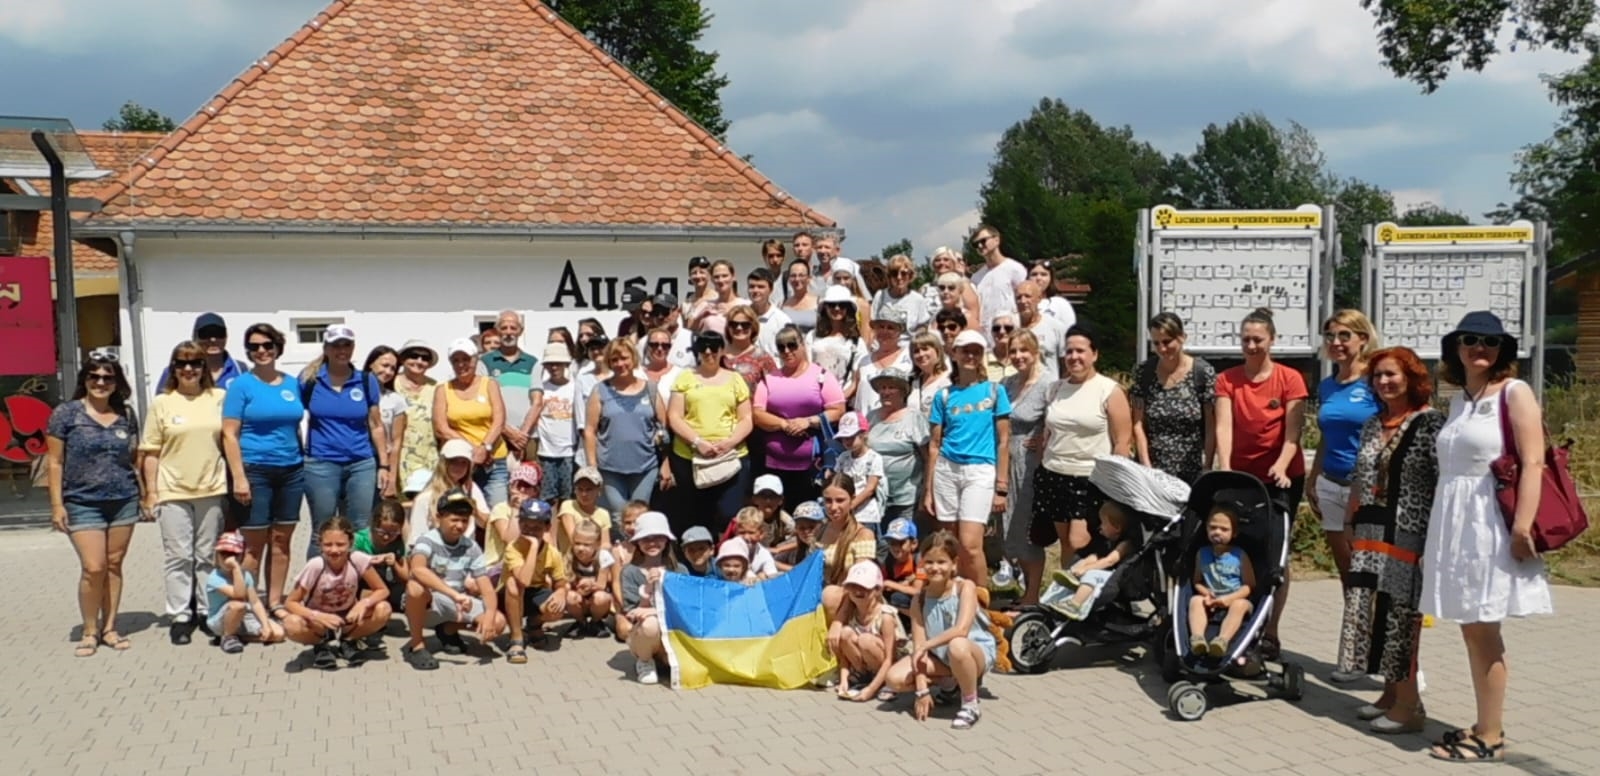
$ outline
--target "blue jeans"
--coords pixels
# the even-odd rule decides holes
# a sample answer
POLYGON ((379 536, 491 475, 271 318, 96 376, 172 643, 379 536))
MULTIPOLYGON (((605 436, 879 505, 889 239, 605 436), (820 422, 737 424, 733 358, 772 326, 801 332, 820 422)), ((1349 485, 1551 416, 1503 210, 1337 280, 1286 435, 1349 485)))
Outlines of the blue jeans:
POLYGON ((509 476, 506 459, 502 458, 493 459, 489 465, 475 469, 473 477, 474 481, 484 493, 485 498, 491 508, 500 504, 507 503, 509 495, 509 476))
POLYGON ((653 467, 646 472, 631 474, 602 470, 603 487, 601 497, 601 504, 613 517, 614 522, 619 526, 623 508, 630 501, 636 500, 649 504, 655 487, 659 478, 659 469, 653 467))
POLYGON ((368 527, 376 496, 377 469, 375 459, 371 457, 347 463, 339 463, 316 459, 307 459, 304 465, 304 484, 312 522, 312 532, 307 550, 307 559, 320 556, 320 535, 322 527, 335 515, 342 514, 348 518, 357 531, 368 527))
POLYGON ((242 528, 254 530, 266 529, 272 525, 294 525, 299 521, 305 486, 303 463, 290 466, 279 466, 245 463, 244 468, 251 492, 251 501, 247 508, 249 512, 242 528))

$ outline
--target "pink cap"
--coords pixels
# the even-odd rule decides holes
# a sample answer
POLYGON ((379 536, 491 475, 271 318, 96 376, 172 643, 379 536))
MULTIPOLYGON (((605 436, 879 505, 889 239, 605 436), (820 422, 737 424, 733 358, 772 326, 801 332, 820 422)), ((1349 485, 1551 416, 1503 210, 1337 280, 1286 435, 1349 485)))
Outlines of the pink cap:
POLYGON ((542 479, 542 471, 537 464, 530 462, 521 462, 509 478, 512 483, 521 483, 536 489, 540 486, 542 479))
POLYGON ((863 560, 856 563, 849 569, 845 581, 845 585, 854 585, 869 589, 876 589, 881 588, 884 582, 883 574, 877 563, 871 560, 863 560))
POLYGON ((733 537, 723 542, 718 551, 716 559, 719 563, 721 559, 737 557, 748 560, 750 552, 749 545, 743 538, 733 537))
POLYGON ((221 552, 237 554, 243 554, 245 551, 245 542, 241 533, 235 531, 224 533, 218 537, 215 547, 215 552, 221 552))

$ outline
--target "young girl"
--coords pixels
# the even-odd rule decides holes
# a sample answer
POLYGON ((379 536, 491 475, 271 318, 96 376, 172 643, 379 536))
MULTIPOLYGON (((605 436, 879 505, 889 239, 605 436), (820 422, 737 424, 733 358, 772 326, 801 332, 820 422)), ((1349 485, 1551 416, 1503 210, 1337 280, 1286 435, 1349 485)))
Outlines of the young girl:
POLYGON ((835 474, 826 483, 822 492, 823 507, 827 520, 819 535, 816 548, 824 554, 825 561, 823 601, 824 609, 830 622, 837 620, 837 614, 845 599, 843 584, 851 567, 858 561, 876 559, 876 538, 874 533, 856 520, 852 507, 855 495, 853 482, 847 475, 835 474))
POLYGON ((836 471, 849 477, 855 486, 855 494, 852 505, 857 520, 876 534, 881 533, 882 506, 880 496, 886 490, 883 486, 884 471, 882 455, 870 449, 866 432, 869 428, 865 415, 859 412, 847 412, 840 420, 835 436, 844 447, 836 462, 836 471))
POLYGON ((565 557, 569 576, 569 587, 567 595, 566 615, 578 622, 572 633, 575 638, 586 636, 601 637, 610 636, 604 620, 612 613, 615 599, 611 596, 617 568, 606 550, 601 547, 603 530, 595 521, 585 520, 577 525, 571 548, 565 557))
POLYGON ((243 568, 245 541, 239 532, 227 532, 219 537, 215 548, 214 568, 208 577, 205 591, 208 597, 208 626, 220 639, 220 647, 224 653, 236 654, 244 650, 243 637, 259 639, 264 645, 284 640, 283 627, 270 617, 257 592, 255 576, 243 568))
POLYGON ((508 486, 508 502, 494 506, 490 511, 484 537, 483 550, 490 577, 497 589, 503 589, 505 556, 508 546, 520 537, 520 511, 523 504, 538 499, 543 473, 538 464, 523 461, 512 471, 508 486))
POLYGON ((1067 569, 1059 573, 1065 584, 1077 588, 1072 598, 1061 605, 1061 611, 1070 619, 1081 620, 1086 617, 1112 573, 1112 569, 1135 551, 1136 545, 1132 533, 1126 531, 1129 515, 1122 506, 1114 502, 1102 502, 1099 512, 1101 543, 1092 542, 1088 547, 1089 553, 1067 569))
POLYGON ((736 538, 741 538, 748 551, 746 560, 749 571, 758 579, 767 579, 777 576, 779 572, 773 553, 764 544, 766 525, 765 517, 758 507, 745 507, 736 514, 734 521, 730 521, 730 526, 735 529, 736 538))
POLYGON ((550 342, 545 348, 542 363, 546 373, 546 379, 531 391, 531 407, 523 423, 522 431, 528 438, 540 465, 547 475, 542 482, 539 498, 551 504, 560 504, 572 495, 572 477, 577 431, 575 408, 578 401, 577 384, 569 372, 572 355, 568 345, 550 342))
POLYGON ((839 619, 830 625, 827 638, 829 649, 839 663, 838 695, 841 699, 862 702, 874 699, 884 703, 894 698, 894 693, 884 685, 895 656, 895 642, 898 637, 899 623, 896 610, 885 601, 883 594, 884 576, 875 561, 860 561, 850 568, 845 583, 846 598, 839 612, 839 619))
POLYGON ((980 718, 978 691, 983 675, 993 667, 996 656, 996 643, 988 628, 987 615, 979 608, 976 584, 955 574, 960 543, 954 534, 941 529, 929 537, 921 559, 927 580, 922 592, 914 599, 911 611, 911 655, 898 661, 889 671, 888 686, 897 691, 915 690, 914 717, 920 721, 927 718, 934 703, 932 684, 937 681, 940 690, 947 690, 952 678, 959 689, 961 706, 952 723, 954 729, 970 729, 980 718))
MULTIPOLYGON (((406 513, 402 502, 392 498, 385 498, 376 506, 371 527, 358 530, 355 536, 354 550, 369 555, 373 566, 388 589, 388 600, 392 611, 403 610, 403 594, 410 575, 406 560, 407 549, 404 539, 406 513)), ((377 648, 381 638, 381 632, 368 639, 368 648, 377 648)))
POLYGON ((406 544, 411 547, 430 529, 438 526, 435 518, 436 506, 444 494, 453 488, 460 488, 468 494, 474 507, 474 535, 481 547, 482 529, 487 526, 490 509, 484 494, 474 481, 473 445, 465 440, 451 439, 440 446, 438 460, 426 487, 413 499, 409 518, 406 544))
POLYGON ((287 636, 295 642, 312 647, 312 667, 325 670, 335 668, 340 657, 353 667, 364 662, 363 650, 355 643, 384 629, 393 611, 388 601, 389 592, 368 554, 352 551, 356 531, 346 517, 335 515, 320 528, 320 554, 305 564, 284 604, 289 612, 283 623, 287 636), (368 590, 364 596, 360 594, 363 585, 368 590))
POLYGON ((616 563, 620 566, 628 566, 632 556, 631 544, 638 517, 649 510, 649 505, 642 501, 634 500, 626 503, 622 509, 619 522, 614 529, 610 551, 616 563))
POLYGON ((655 591, 661 583, 665 572, 679 570, 668 545, 674 539, 666 515, 651 511, 638 516, 634 537, 634 554, 630 564, 623 569, 621 575, 623 616, 631 625, 627 639, 629 649, 635 659, 635 677, 642 684, 654 684, 658 682, 657 662, 665 658, 662 627, 653 600, 655 591))
POLYGON ((758 578, 752 573, 749 560, 750 546, 743 538, 736 537, 724 541, 717 553, 717 571, 720 578, 725 581, 748 585, 754 584, 758 578))
POLYGON ((554 547, 551 538, 551 511, 548 504, 539 499, 529 499, 522 502, 518 511, 519 537, 505 547, 504 595, 507 621, 511 631, 511 642, 506 654, 508 662, 521 665, 527 662, 526 646, 542 646, 544 639, 543 624, 557 620, 565 613, 568 600, 568 576, 563 557, 554 547), (535 638, 524 640, 525 616, 533 614, 535 638))
POLYGON ((1238 521, 1236 513, 1225 506, 1216 506, 1210 513, 1206 526, 1209 545, 1200 550, 1197 557, 1189 619, 1191 653, 1197 656, 1207 654, 1216 659, 1226 655, 1231 639, 1235 636, 1253 607, 1249 597, 1255 585, 1253 569, 1248 556, 1232 544, 1237 532, 1238 521), (1226 612, 1217 637, 1208 643, 1205 634, 1212 614, 1218 609, 1226 612))
POLYGON ((598 505, 603 481, 599 470, 589 465, 577 470, 573 486, 574 498, 561 503, 557 515, 559 530, 556 536, 557 549, 564 554, 570 550, 574 533, 578 524, 585 520, 592 520, 602 529, 601 546, 608 549, 611 545, 610 532, 612 521, 609 511, 598 505))

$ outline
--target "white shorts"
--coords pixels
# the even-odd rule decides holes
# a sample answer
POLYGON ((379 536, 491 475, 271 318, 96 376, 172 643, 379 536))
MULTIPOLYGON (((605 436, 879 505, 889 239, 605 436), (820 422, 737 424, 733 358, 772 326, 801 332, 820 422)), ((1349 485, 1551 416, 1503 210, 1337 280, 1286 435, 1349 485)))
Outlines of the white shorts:
POLYGON ((992 464, 957 464, 940 455, 935 466, 933 487, 936 519, 942 523, 967 522, 987 524, 993 509, 996 481, 996 467, 992 464))
POLYGON ((428 613, 424 623, 426 627, 435 627, 443 624, 456 623, 467 625, 473 625, 486 611, 484 603, 480 598, 468 596, 471 600, 469 611, 463 615, 454 599, 439 592, 430 590, 430 603, 428 613))
POLYGON ((1324 476, 1319 475, 1314 485, 1317 501, 1321 514, 1322 527, 1325 532, 1343 532, 1348 514, 1348 502, 1350 494, 1350 486, 1340 485, 1324 476))

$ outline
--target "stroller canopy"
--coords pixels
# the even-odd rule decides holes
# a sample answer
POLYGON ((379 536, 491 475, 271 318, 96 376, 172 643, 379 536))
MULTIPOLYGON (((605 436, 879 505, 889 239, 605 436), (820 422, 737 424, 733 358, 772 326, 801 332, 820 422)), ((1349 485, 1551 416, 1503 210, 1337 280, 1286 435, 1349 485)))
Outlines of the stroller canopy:
POLYGON ((1179 520, 1190 497, 1190 487, 1180 479, 1161 471, 1140 464, 1126 457, 1114 456, 1099 456, 1088 479, 1111 500, 1142 513, 1166 518, 1170 521, 1179 520))

